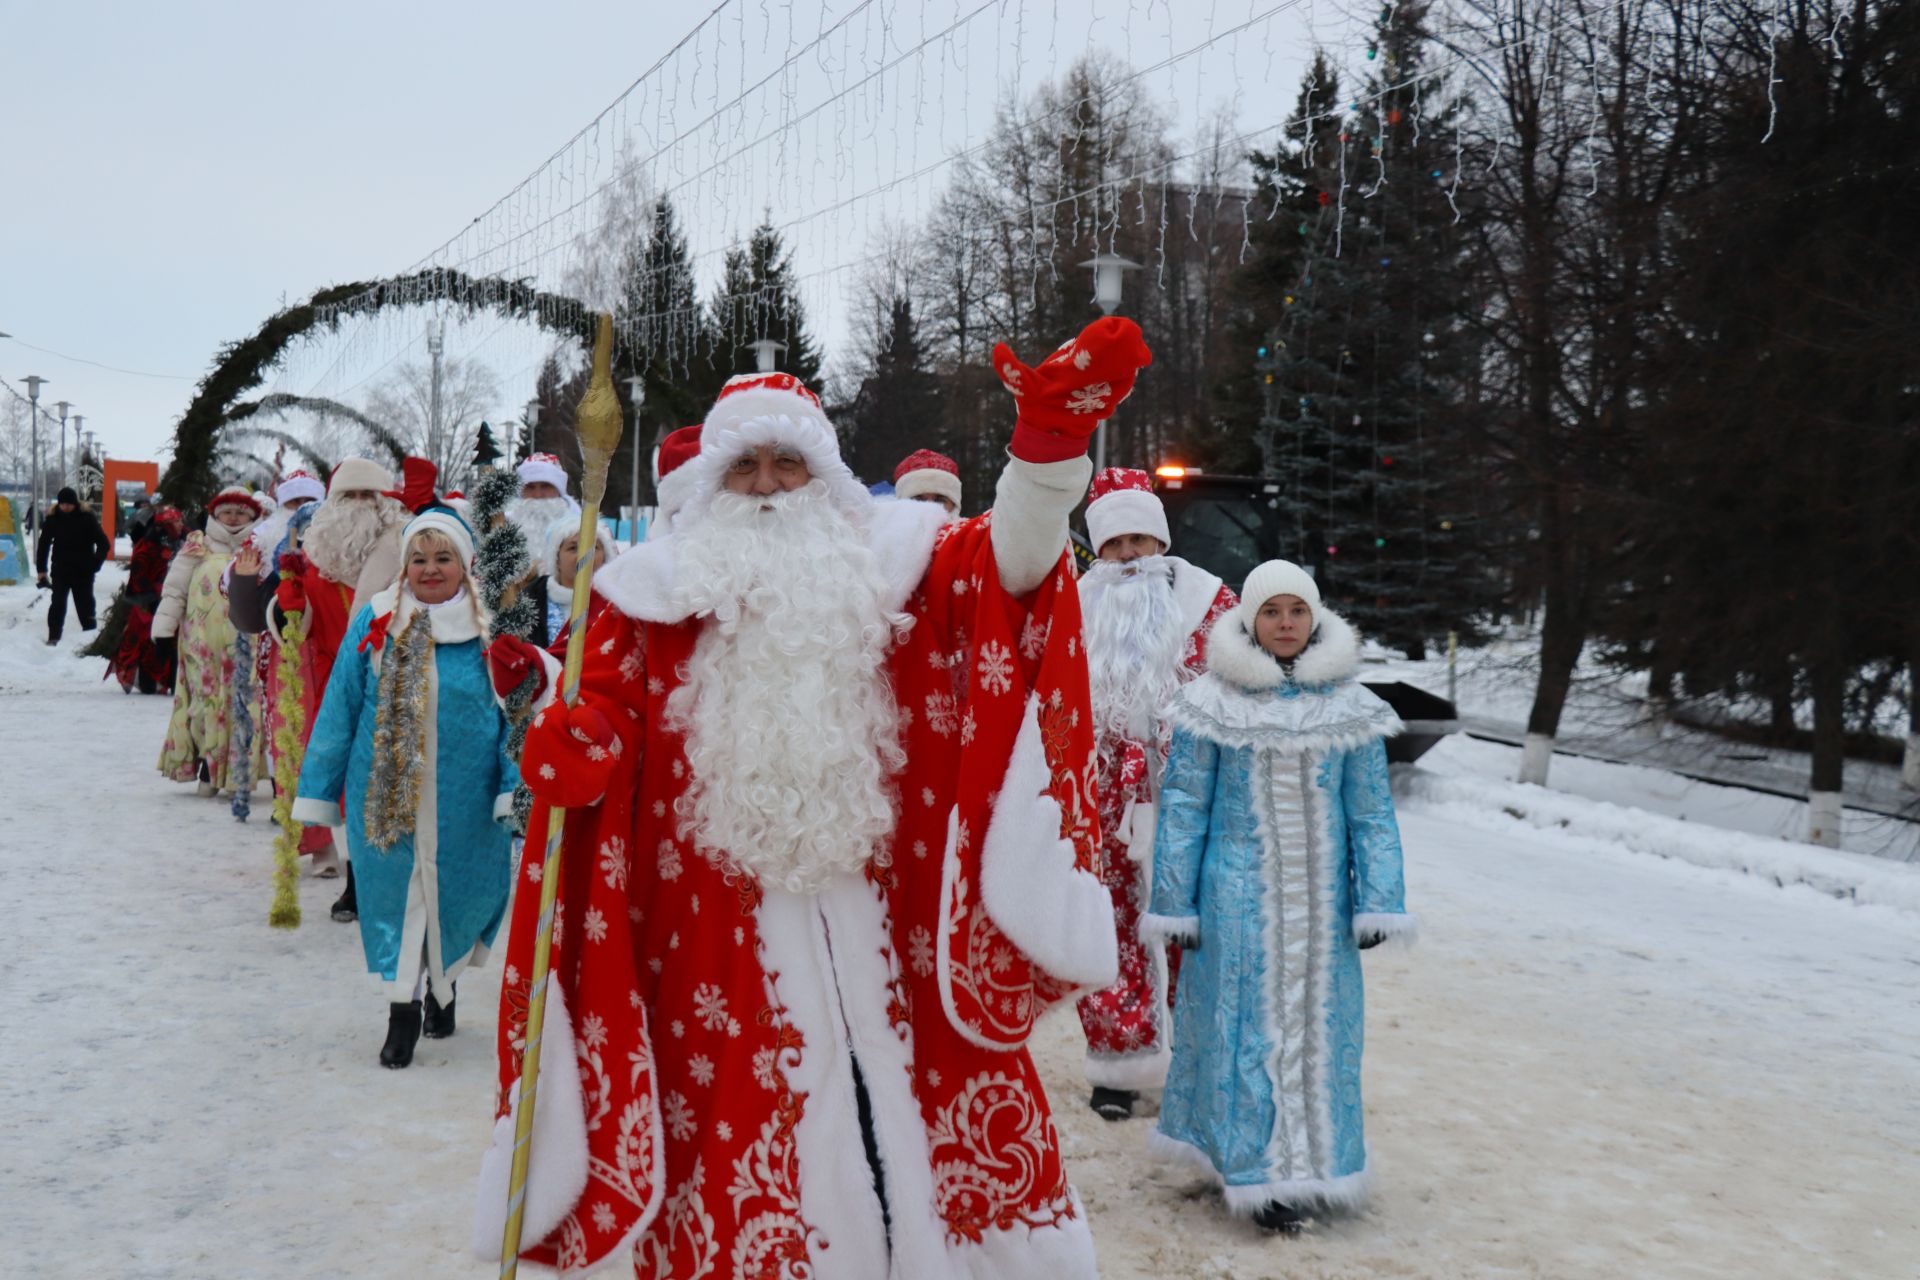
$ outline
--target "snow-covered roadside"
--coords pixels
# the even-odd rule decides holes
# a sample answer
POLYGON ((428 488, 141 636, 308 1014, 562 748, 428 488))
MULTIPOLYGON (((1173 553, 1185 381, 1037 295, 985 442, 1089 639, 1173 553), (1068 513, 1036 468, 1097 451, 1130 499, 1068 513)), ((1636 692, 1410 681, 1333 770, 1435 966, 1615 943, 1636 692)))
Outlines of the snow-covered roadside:
MULTIPOLYGON (((1380 1181, 1373 1211, 1293 1241, 1270 1240, 1226 1216, 1202 1184, 1152 1167, 1140 1151, 1148 1119, 1110 1126, 1085 1109, 1079 1029, 1069 1013, 1044 1023, 1035 1045, 1108 1280, 1213 1277, 1359 1278, 1869 1277, 1910 1275, 1920 1236, 1911 1207, 1920 1195, 1920 1003, 1913 980, 1920 919, 1513 820, 1466 802, 1412 800, 1404 813, 1410 897, 1425 939, 1412 953, 1369 952, 1368 1129, 1380 1181)), ((0 766, 0 894, 13 910, 18 944, 0 979, 0 1026, 11 1070, 0 1144, 0 1199, 26 1228, 1 1272, 46 1279, 492 1276, 465 1254, 474 1171, 489 1130, 497 967, 462 978, 457 1037, 422 1044, 414 1068, 395 1074, 376 1066, 385 1008, 360 962, 356 932, 325 917, 337 882, 303 881, 301 930, 269 930, 270 829, 262 802, 249 825, 154 773, 167 705, 98 681, 102 664, 45 648, 28 588, 0 588, 0 717, 9 750, 0 766)))
MULTIPOLYGON (((1752 834, 1651 812, 1657 800, 1645 786, 1648 779, 1672 779, 1653 770, 1580 761, 1592 787, 1620 796, 1622 804, 1508 780, 1484 765, 1520 753, 1489 744, 1448 742, 1399 776, 1399 789, 1429 811, 1484 830, 1508 830, 1516 823, 1557 830, 1587 845, 1629 850, 1752 875, 1781 886, 1803 885, 1833 897, 1920 913, 1920 865, 1752 834), (1603 770, 1633 776, 1626 781, 1596 775, 1603 770), (1470 772, 1461 767, 1471 760, 1482 764, 1470 772)), ((1681 781, 1692 795, 1715 792, 1739 796, 1729 789, 1681 781)), ((1748 808, 1760 810, 1769 798, 1748 796, 1748 808)), ((1717 816, 1728 825, 1753 820, 1730 814, 1717 816)))

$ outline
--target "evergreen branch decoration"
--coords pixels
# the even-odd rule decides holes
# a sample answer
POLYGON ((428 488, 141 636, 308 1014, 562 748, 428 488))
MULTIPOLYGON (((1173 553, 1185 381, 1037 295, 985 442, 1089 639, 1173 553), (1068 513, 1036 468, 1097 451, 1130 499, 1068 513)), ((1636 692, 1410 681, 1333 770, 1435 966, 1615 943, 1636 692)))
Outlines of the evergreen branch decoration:
POLYGON ((308 611, 302 610, 288 614, 276 658, 278 669, 277 722, 273 740, 275 793, 271 816, 279 828, 274 841, 274 895, 268 921, 274 928, 298 928, 302 920, 298 894, 298 852, 303 827, 292 819, 291 809, 298 782, 297 760, 305 730, 304 692, 298 656, 307 634, 308 611))
POLYGON ((467 312, 488 311, 533 322, 550 331, 591 344, 595 318, 574 299, 537 290, 529 282, 474 276, 448 269, 436 269, 409 276, 331 286, 317 291, 307 301, 273 314, 250 336, 224 347, 176 426, 171 460, 159 488, 172 502, 203 503, 218 485, 216 457, 221 436, 240 397, 260 384, 295 340, 335 332, 343 321, 394 307, 440 301, 467 312))

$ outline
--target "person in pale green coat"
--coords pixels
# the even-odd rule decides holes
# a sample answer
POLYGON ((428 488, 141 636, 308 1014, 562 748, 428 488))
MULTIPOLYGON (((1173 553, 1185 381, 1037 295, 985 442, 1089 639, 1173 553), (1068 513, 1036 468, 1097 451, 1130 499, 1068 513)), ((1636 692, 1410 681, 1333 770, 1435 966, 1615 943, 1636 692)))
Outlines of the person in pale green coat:
POLYGON ((487 621, 471 585, 472 534, 452 510, 428 506, 405 527, 400 579, 357 611, 345 635, 307 748, 292 813, 294 821, 331 826, 345 825, 356 877, 360 929, 368 971, 381 978, 389 998, 389 1030, 380 1061, 395 1068, 408 1066, 422 1028, 431 1039, 454 1033, 454 981, 465 967, 483 962, 504 917, 511 872, 509 821, 516 768, 507 751, 507 723, 493 696, 486 663, 487 621))

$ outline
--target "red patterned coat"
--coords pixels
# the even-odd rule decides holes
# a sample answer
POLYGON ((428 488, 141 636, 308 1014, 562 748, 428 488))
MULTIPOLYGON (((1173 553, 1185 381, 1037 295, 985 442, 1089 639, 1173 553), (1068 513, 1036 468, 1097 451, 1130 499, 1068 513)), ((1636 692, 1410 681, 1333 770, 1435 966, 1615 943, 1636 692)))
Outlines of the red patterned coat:
MULTIPOLYGON (((1180 955, 1160 942, 1142 942, 1137 931, 1150 894, 1154 803, 1165 758, 1166 734, 1160 733, 1153 742, 1139 742, 1101 733, 1097 739, 1096 789, 1103 842, 1102 872, 1112 900, 1118 947, 1118 977, 1110 986, 1082 997, 1076 1006, 1087 1042, 1085 1075, 1092 1086, 1134 1091, 1162 1087, 1171 1057, 1170 1006, 1180 955)), ((1173 556, 1175 613, 1186 634, 1180 660, 1180 679, 1183 684, 1204 672, 1208 636, 1218 618, 1237 604, 1237 595, 1216 575, 1173 556)))
MULTIPOLYGON (((848 1280, 1072 1280, 1097 1274, 1087 1222, 1067 1180, 1053 1123, 1025 1041, 1047 1007, 1112 980, 1116 958, 1092 790, 1093 747, 1077 593, 1066 556, 1026 600, 1001 590, 987 516, 946 527, 936 506, 904 501, 880 506, 872 538, 913 626, 889 660, 907 751, 890 865, 847 875, 817 894, 791 894, 723 870, 678 836, 672 814, 688 774, 683 741, 666 728, 664 707, 702 622, 640 621, 671 594, 643 581, 656 565, 670 577, 671 538, 623 556, 611 607, 589 633, 581 693, 617 726, 619 767, 600 805, 568 815, 554 937, 555 996, 549 1003, 523 1256, 575 1272, 632 1247, 637 1275, 657 1277, 844 1277, 848 1280), (855 1064, 867 1094, 887 1199, 884 1223, 856 1104, 855 1064)), ((483 1178, 475 1248, 497 1247, 524 1033, 540 859, 524 857, 509 941, 500 1032, 499 1119, 483 1178)))

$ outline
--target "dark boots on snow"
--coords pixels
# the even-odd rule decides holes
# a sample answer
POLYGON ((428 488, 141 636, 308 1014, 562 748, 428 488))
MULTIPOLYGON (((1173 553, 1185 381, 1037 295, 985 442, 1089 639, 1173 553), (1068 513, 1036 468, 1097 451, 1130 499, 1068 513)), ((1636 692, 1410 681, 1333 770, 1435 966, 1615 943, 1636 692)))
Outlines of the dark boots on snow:
POLYGON ((443 1007, 430 990, 425 994, 423 1033, 429 1039, 440 1039, 452 1036, 455 1032, 455 1008, 457 987, 443 1007))
POLYGON ((392 1069, 406 1068, 412 1062, 416 1045, 422 1030, 422 1007, 420 1001, 390 1003, 389 1025, 386 1040, 380 1052, 380 1061, 383 1066, 392 1069))
POLYGON ((345 890, 331 906, 331 917, 335 922, 350 923, 357 920, 357 900, 351 862, 348 862, 345 890))
POLYGON ((1091 1109, 1108 1121, 1121 1121, 1131 1117, 1136 1094, 1130 1091, 1101 1087, 1094 1087, 1090 1102, 1091 1109))
POLYGON ((1254 1214, 1253 1222, 1264 1230, 1281 1235, 1295 1235, 1302 1231, 1306 1222, 1306 1215, 1299 1210, 1277 1201, 1271 1201, 1254 1214))

